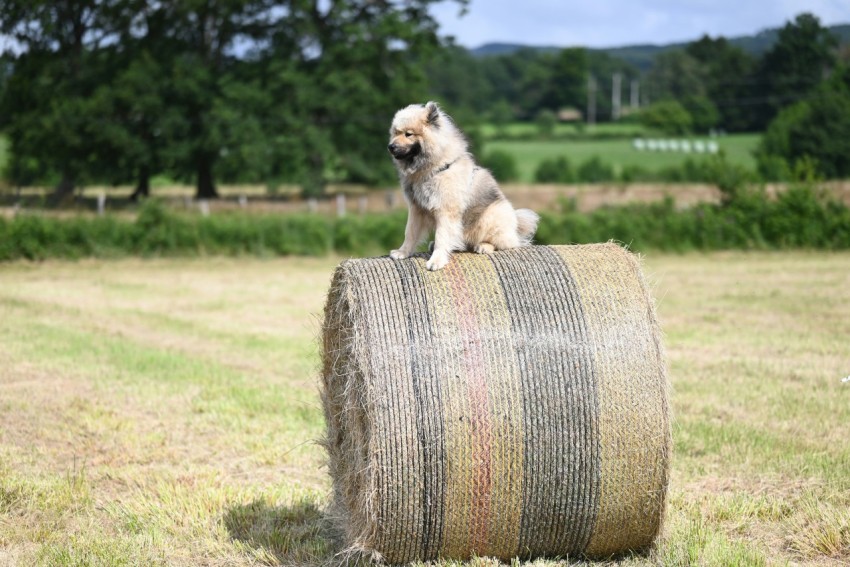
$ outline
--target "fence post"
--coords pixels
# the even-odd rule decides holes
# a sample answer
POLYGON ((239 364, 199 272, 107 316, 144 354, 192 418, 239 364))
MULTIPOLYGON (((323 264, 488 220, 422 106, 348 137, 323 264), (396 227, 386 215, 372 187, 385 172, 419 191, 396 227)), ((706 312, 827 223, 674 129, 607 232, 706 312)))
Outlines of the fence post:
POLYGON ((98 216, 103 216, 105 212, 105 208, 106 198, 107 198, 106 193, 102 191, 97 196, 97 212, 98 216))
POLYGON ((337 216, 341 218, 345 216, 346 212, 346 197, 344 193, 339 193, 336 197, 337 212, 337 216))

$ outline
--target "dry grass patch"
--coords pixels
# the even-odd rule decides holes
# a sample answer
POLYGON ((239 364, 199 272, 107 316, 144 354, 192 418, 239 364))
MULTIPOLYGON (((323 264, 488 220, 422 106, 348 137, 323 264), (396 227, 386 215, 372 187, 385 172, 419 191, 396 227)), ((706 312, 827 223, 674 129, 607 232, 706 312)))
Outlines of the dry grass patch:
POLYGON ((789 549, 798 554, 802 559, 831 558, 850 562, 850 508, 843 506, 839 507, 816 496, 805 498, 787 523, 788 529, 787 542, 789 549))
MULTIPOLYGON (((0 565, 322 565, 334 551, 323 515, 329 487, 322 450, 312 442, 324 432, 316 382, 318 318, 335 259, 216 259, 55 262, 0 265, 0 565)), ((673 390, 675 453, 666 528, 658 548, 651 556, 618 558, 614 565, 838 565, 850 563, 850 454, 845 425, 850 422, 850 383, 840 383, 850 372, 847 343, 850 326, 850 255, 796 252, 647 256, 645 269, 653 278, 667 344, 673 390)), ((564 559, 531 562, 537 566, 585 564, 564 559)), ((464 565, 495 565, 482 557, 464 565)))

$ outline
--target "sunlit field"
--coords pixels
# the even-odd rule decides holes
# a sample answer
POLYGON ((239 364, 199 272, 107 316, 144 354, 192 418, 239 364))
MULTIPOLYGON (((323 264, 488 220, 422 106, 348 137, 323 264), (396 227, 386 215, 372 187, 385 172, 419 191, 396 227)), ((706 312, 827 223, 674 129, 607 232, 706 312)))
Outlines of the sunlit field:
MULTIPOLYGON (((20 263, 0 265, 0 565, 323 565, 333 557, 324 515, 330 485, 321 448, 314 442, 324 431, 319 399, 317 338, 325 292, 337 258, 287 259, 211 259, 20 263)), ((789 252, 646 255, 644 266, 657 298, 666 340, 673 400, 675 454, 666 523, 658 548, 650 555, 618 559, 616 565, 846 565, 850 560, 850 385, 841 380, 850 373, 850 253, 789 252)), ((539 560, 534 565, 566 565, 571 561, 539 560)), ((496 564, 481 557, 470 565, 496 564)))
MULTIPOLYGON (((485 151, 501 150, 513 155, 516 159, 520 181, 528 183, 534 181, 534 173, 542 160, 565 156, 574 168, 593 157, 598 157, 602 161, 614 167, 615 172, 630 166, 638 166, 650 171, 656 171, 666 167, 680 166, 687 158, 698 160, 706 154, 652 151, 638 151, 632 145, 632 139, 598 139, 576 140, 572 139, 534 140, 495 140, 487 142, 485 151)), ((753 153, 757 146, 760 138, 760 134, 732 134, 715 139, 729 162, 741 165, 751 170, 755 170, 755 159, 753 153)), ((691 137, 688 139, 707 141, 708 137, 691 137)))

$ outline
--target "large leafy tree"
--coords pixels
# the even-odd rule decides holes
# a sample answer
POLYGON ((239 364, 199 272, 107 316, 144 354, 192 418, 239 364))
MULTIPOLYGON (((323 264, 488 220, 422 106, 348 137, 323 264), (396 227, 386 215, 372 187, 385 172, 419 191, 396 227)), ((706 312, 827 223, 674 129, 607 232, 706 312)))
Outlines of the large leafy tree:
POLYGON ((702 80, 705 90, 705 94, 711 101, 719 114, 719 125, 730 131, 743 131, 752 128, 751 114, 754 80, 753 74, 754 62, 742 49, 731 44, 724 37, 712 38, 706 35, 697 41, 690 43, 685 50, 687 54, 698 62, 702 68, 702 80))
POLYGON ((550 77, 547 83, 541 103, 543 107, 555 111, 565 107, 578 107, 583 106, 586 96, 587 75, 589 70, 587 54, 586 50, 582 48, 570 48, 561 50, 551 58, 550 71, 550 77))
POLYGON ((776 44, 766 53, 760 62, 757 73, 757 98, 760 103, 754 106, 755 126, 762 129, 781 109, 807 97, 836 64, 836 55, 837 39, 822 25, 817 17, 809 13, 804 13, 797 16, 793 22, 789 22, 780 30, 776 44))
MULTIPOLYGON (((493 101, 496 96, 493 86, 497 81, 488 76, 497 58, 476 59, 466 49, 456 46, 448 46, 429 62, 426 68, 429 96, 457 110, 482 114, 489 113, 494 105, 493 101)), ((502 93, 501 115, 512 117, 513 111, 507 101, 507 97, 502 93), (503 105, 508 105, 506 112, 503 105)), ((503 72, 502 66, 496 66, 496 73, 503 72)))
POLYGON ((109 17, 114 8, 114 2, 93 0, 6 0, 0 4, 0 32, 13 39, 23 53, 13 61, 14 72, 9 79, 0 102, 0 127, 4 127, 9 137, 13 164, 28 161, 33 165, 29 170, 51 171, 57 179, 55 197, 63 199, 72 192, 76 184, 97 168, 90 135, 101 113, 92 95, 103 78, 108 65, 104 52, 116 36, 109 17))
POLYGON ((656 58, 653 67, 647 77, 650 98, 654 101, 670 99, 679 100, 691 96, 706 96, 705 71, 700 62, 684 50, 673 50, 660 53, 656 58))
POLYGON ((787 167, 786 172, 806 158, 813 160, 814 166, 822 176, 829 178, 850 178, 850 67, 842 69, 817 87, 809 97, 782 110, 767 128, 757 153, 760 167, 765 175, 776 175, 775 164, 778 157, 787 167))
POLYGON ((14 37, 23 52, 13 58, 13 72, 0 102, 14 160, 37 160, 43 170, 54 170, 60 195, 90 179, 117 181, 136 180, 135 196, 148 194, 150 174, 161 170, 196 182, 198 198, 216 197, 216 176, 234 180, 284 179, 301 182, 309 191, 318 191, 330 180, 378 182, 392 175, 382 148, 389 119, 396 108, 425 96, 425 81, 420 69, 440 44, 436 25, 427 8, 437 0, 409 0, 397 3, 362 0, 58 0, 6 0, 0 4, 0 32, 14 37))
POLYGON ((308 192, 318 191, 325 183, 342 179, 370 183, 389 181, 392 177, 391 165, 383 151, 389 122, 396 109, 413 102, 422 102, 427 92, 423 68, 440 44, 436 24, 427 9, 435 0, 410 0, 400 4, 367 0, 337 0, 329 2, 312 1, 290 2, 288 15, 277 28, 270 47, 262 56, 267 66, 265 80, 277 104, 271 113, 275 146, 279 160, 301 163, 289 175, 296 175, 308 192))
POLYGON ((658 106, 654 105, 645 111, 650 114, 644 121, 657 122, 659 117, 677 117, 667 121, 671 124, 676 124, 673 131, 693 129, 697 131, 704 131, 716 125, 719 115, 716 106, 709 96, 709 71, 706 65, 686 50, 674 50, 659 54, 652 69, 647 76, 651 100, 665 103, 658 106), (678 112, 681 108, 689 117, 686 121, 688 125, 685 129, 678 112))

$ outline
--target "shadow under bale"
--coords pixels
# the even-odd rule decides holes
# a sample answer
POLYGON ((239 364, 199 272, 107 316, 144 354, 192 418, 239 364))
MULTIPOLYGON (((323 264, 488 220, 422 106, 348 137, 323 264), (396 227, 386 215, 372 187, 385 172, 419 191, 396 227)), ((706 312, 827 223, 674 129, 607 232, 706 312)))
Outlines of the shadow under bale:
POLYGON ((332 557, 332 529, 322 511, 313 502, 303 501, 291 506, 271 506, 265 501, 257 500, 251 503, 237 505, 228 509, 223 519, 224 524, 232 539, 240 541, 256 553, 283 565, 313 567, 327 564, 332 557))
POLYGON ((334 489, 331 517, 342 534, 348 555, 399 563, 440 558, 573 556, 604 557, 650 548, 660 530, 668 482, 671 442, 665 361, 654 305, 635 256, 611 243, 599 245, 526 247, 487 255, 456 254, 444 270, 429 273, 422 256, 400 261, 383 258, 344 261, 336 270, 326 304, 323 334, 323 399, 327 428, 326 446, 334 489))

